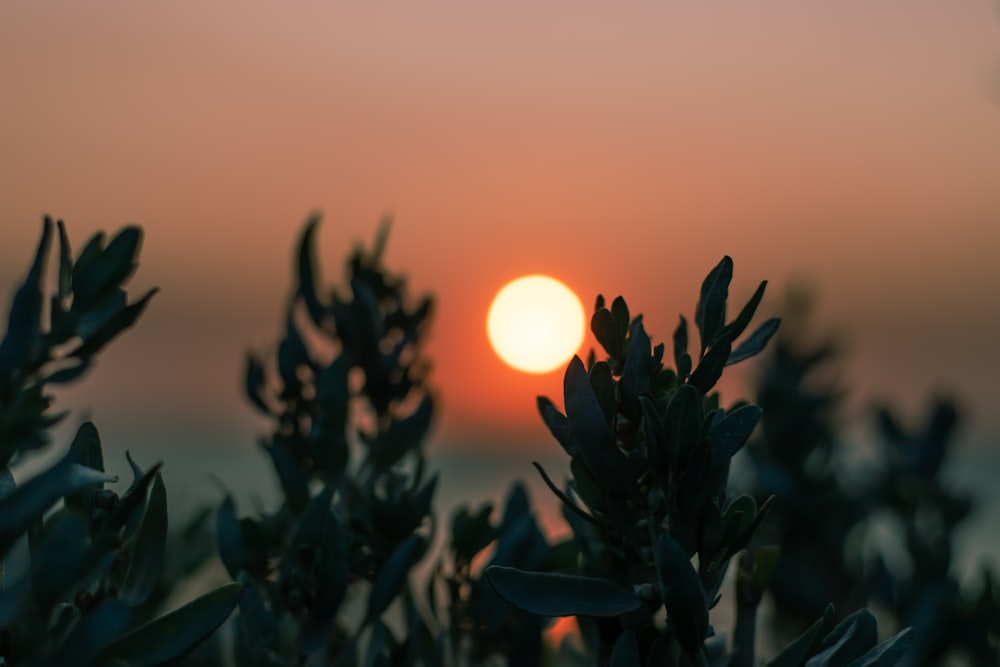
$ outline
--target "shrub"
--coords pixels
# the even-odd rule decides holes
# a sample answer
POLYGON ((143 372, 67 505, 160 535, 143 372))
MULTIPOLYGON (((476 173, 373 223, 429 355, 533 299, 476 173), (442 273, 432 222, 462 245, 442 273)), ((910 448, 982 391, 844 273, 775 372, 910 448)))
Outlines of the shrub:
MULTIPOLYGON (((746 443, 761 417, 761 408, 741 400, 724 407, 714 387, 726 367, 760 353, 779 326, 772 318, 744 336, 764 293, 764 282, 734 319, 726 320, 733 261, 724 257, 703 282, 694 321, 699 342, 691 348, 684 317, 673 334, 670 369, 664 365, 665 345, 654 343, 620 296, 607 307, 600 296, 590 325, 605 354, 573 359, 564 374, 564 414, 547 398, 537 399, 541 417, 569 458, 569 481, 560 488, 538 464, 537 471, 559 499, 572 536, 552 545, 539 528, 523 486, 513 485, 497 520, 490 503, 455 510, 445 542, 425 582, 414 583, 416 564, 427 555, 438 525, 432 506, 438 476, 427 474, 424 447, 435 407, 422 346, 433 304, 427 296, 411 304, 404 281, 381 264, 388 228, 382 227, 371 252, 358 247, 347 260, 348 289, 321 289, 314 254, 317 217, 307 224, 297 250, 298 285, 285 310, 285 333, 272 360, 249 355, 244 379, 248 398, 274 425, 261 442, 282 488, 280 507, 242 518, 228 494, 215 513, 218 554, 232 582, 162 617, 152 613, 171 583, 162 576, 169 549, 165 492, 157 464, 145 472, 131 462, 136 479, 121 496, 110 490, 96 428, 84 423, 63 460, 14 491, 6 464, 0 471, 0 543, 6 556, 25 534, 31 560, 25 574, 0 594, 0 655, 8 664, 157 665, 177 662, 239 607, 231 625, 233 657, 238 665, 465 665, 469 664, 754 665, 757 605, 779 561, 776 548, 750 546, 773 501, 730 495, 727 485, 731 459, 746 443), (719 603, 728 562, 738 554, 732 646, 709 625, 709 610, 719 603), (583 648, 552 652, 542 639, 551 617, 576 616, 583 648)), ((98 234, 73 262, 61 224, 59 282, 48 325, 42 321, 42 278, 52 225, 47 220, 37 258, 12 306, 10 325, 0 349, 0 448, 10 459, 43 443, 53 423, 43 385, 78 378, 105 344, 137 319, 152 293, 130 305, 122 286, 134 270, 142 232, 129 227, 106 244, 98 234)), ((909 629, 879 644, 874 616, 864 608, 838 620, 830 606, 769 664, 777 667, 896 664, 912 639, 909 629)), ((217 644, 198 654, 197 665, 226 664, 217 644)))
POLYGON ((758 379, 757 394, 764 411, 761 427, 749 446, 752 491, 759 497, 775 497, 771 522, 782 550, 770 587, 779 617, 778 627, 794 626, 832 601, 840 607, 877 602, 895 624, 914 627, 914 640, 906 664, 930 665, 961 657, 975 665, 1000 665, 1000 592, 989 569, 984 569, 979 586, 963 592, 951 566, 955 530, 974 508, 971 495, 948 487, 941 472, 952 451, 959 414, 952 400, 940 397, 927 408, 922 425, 904 426, 890 406, 880 405, 874 411, 876 431, 873 461, 846 469, 843 461, 853 459, 850 440, 839 430, 840 403, 847 390, 822 381, 822 373, 837 361, 837 346, 830 340, 809 343, 804 336, 805 310, 793 312, 798 325, 779 337, 758 379), (880 525, 895 535, 892 554, 873 537, 880 525), (891 567, 886 563, 903 560, 907 568, 891 567))
POLYGON ((73 260, 63 223, 58 222, 59 245, 58 284, 45 317, 45 267, 53 232, 52 220, 45 218, 40 245, 25 281, 14 295, 6 334, 0 344, 0 558, 11 560, 19 546, 26 543, 29 559, 20 576, 6 582, 0 569, 0 663, 11 665, 160 665, 183 656, 222 623, 239 600, 241 587, 235 583, 211 592, 166 615, 148 620, 148 605, 157 591, 167 540, 166 494, 157 464, 143 472, 129 457, 135 480, 121 495, 104 485, 118 480, 105 472, 98 430, 89 421, 80 426, 64 458, 18 487, 8 466, 49 441, 49 431, 65 414, 52 415, 46 386, 76 380, 90 367, 97 352, 138 318, 156 290, 129 304, 123 285, 135 270, 142 234, 140 229, 128 226, 106 243, 103 234, 94 235, 73 260))

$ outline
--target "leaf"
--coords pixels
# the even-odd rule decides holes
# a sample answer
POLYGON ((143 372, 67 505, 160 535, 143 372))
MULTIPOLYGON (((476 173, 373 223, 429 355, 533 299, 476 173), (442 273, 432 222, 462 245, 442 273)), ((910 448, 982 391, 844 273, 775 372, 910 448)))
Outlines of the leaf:
POLYGON ((566 453, 572 457, 576 455, 576 448, 572 440, 571 431, 568 420, 554 405, 551 400, 543 396, 538 396, 536 400, 538 410, 545 424, 553 436, 562 447, 566 453))
MULTIPOLYGON (((102 448, 100 438, 94 423, 87 421, 80 426, 71 444, 67 459, 73 462, 100 472, 105 472, 102 448)), ((79 510, 86 510, 92 492, 103 488, 103 483, 99 482, 66 496, 65 501, 66 505, 79 510)))
POLYGON ((807 667, 835 667, 839 665, 846 665, 851 658, 862 654, 875 646, 877 639, 877 622, 873 614, 868 609, 859 609, 842 620, 820 643, 820 651, 813 656, 805 663, 807 667))
POLYGON ((252 353, 248 352, 246 356, 245 394, 254 406, 262 413, 266 415, 270 415, 271 411, 264 397, 264 392, 266 388, 266 382, 264 368, 260 360, 252 353))
POLYGON ((542 477, 544 482, 549 488, 564 504, 569 509, 585 520, 600 527, 601 523, 581 508, 556 486, 539 463, 532 462, 542 477))
POLYGON ((648 396, 641 396, 640 401, 643 418, 642 422, 645 435, 646 454, 650 471, 654 479, 663 484, 667 483, 671 461, 666 432, 653 402, 648 396))
POLYGON ((625 630, 616 641, 612 649, 609 663, 609 667, 641 667, 642 663, 640 659, 638 643, 636 636, 635 631, 630 628, 625 630))
POLYGON ((691 357, 688 353, 688 340, 687 321, 681 314, 679 323, 673 334, 674 358, 677 375, 682 381, 687 378, 691 370, 692 365, 692 361, 691 357))
POLYGON ((235 512, 234 502, 231 496, 227 494, 216 514, 216 541, 220 558, 230 577, 236 579, 240 572, 246 568, 248 556, 241 528, 235 512))
POLYGON ((701 413, 701 398, 696 388, 686 383, 679 385, 669 400, 664 419, 664 428, 666 447, 666 454, 671 464, 683 457, 699 441, 702 420, 701 413))
POLYGON ((166 545, 168 525, 166 493, 161 474, 157 474, 153 481, 146 509, 132 545, 127 573, 119 596, 127 606, 137 606, 146 602, 155 590, 162 572, 166 545))
POLYGON ((760 353, 764 349, 771 338, 778 329, 780 322, 780 318, 771 318, 766 321, 738 346, 733 350, 728 359, 726 365, 731 365, 752 357, 760 353))
POLYGON ((705 350, 714 344, 717 336, 724 323, 726 314, 726 303, 728 296, 728 288, 732 278, 733 270, 733 262, 729 256, 725 256, 710 272, 703 282, 697 307, 695 319, 700 335, 701 345, 701 355, 704 356, 705 350))
POLYGON ((267 608, 263 597, 254 584, 250 575, 241 571, 238 581, 244 587, 242 596, 239 601, 239 613, 237 621, 241 627, 243 640, 249 643, 250 655, 257 656, 265 656, 273 644, 278 634, 278 622, 267 608))
POLYGON ((629 310, 623 296, 618 296, 612 301, 611 312, 614 318, 617 330, 621 339, 624 340, 624 336, 629 329, 630 323, 630 317, 629 310))
POLYGON ((147 500, 147 490, 161 467, 162 463, 155 464, 150 470, 143 473, 131 458, 130 453, 126 452, 127 457, 136 478, 123 495, 109 518, 104 530, 113 533, 126 526, 125 536, 132 534, 137 527, 147 500))
POLYGON ((629 472, 624 455, 618 448, 613 434, 604 418, 601 408, 579 356, 574 356, 567 369, 564 379, 564 389, 567 414, 572 435, 587 466, 610 492, 625 496, 635 495, 635 483, 629 472))
POLYGON ((417 448, 426 436, 429 431, 434 411, 434 404, 431 394, 426 394, 413 413, 404 418, 393 421, 389 428, 381 432, 369 448, 369 461, 374 465, 375 469, 380 471, 389 469, 409 452, 417 448))
POLYGON ((623 343, 614 317, 610 311, 605 308, 601 308, 595 311, 591 319, 591 330, 597 340, 612 359, 621 359, 623 355, 623 343))
POLYGON ((635 324, 632 328, 628 350, 619 386, 621 393, 623 412, 631 420, 638 419, 640 412, 639 397, 649 393, 650 388, 651 342, 643 326, 641 318, 637 318, 635 324))
POLYGON ((704 355, 695 369, 687 379, 687 383, 699 389, 702 394, 707 394, 720 378, 730 356, 731 350, 731 339, 729 334, 723 334, 717 338, 709 349, 704 355))
POLYGON ((5 382, 12 373, 23 364, 30 363, 32 351, 41 341, 42 286, 45 270, 45 263, 49 250, 52 228, 51 219, 46 217, 43 224, 42 236, 31 267, 24 282, 15 294, 10 308, 7 331, 0 345, 0 382, 5 382))
POLYGON ((318 326, 322 327, 325 319, 326 310, 319 300, 316 287, 318 282, 315 255, 315 239, 316 229, 320 221, 320 216, 314 213, 307 221, 299 242, 297 257, 298 279, 297 293, 302 297, 312 321, 318 326))
POLYGON ((731 339, 735 341, 744 331, 753 317, 765 291, 768 282, 764 280, 759 285, 750 299, 735 319, 726 326, 724 331, 730 334, 731 339))
POLYGON ((96 667, 155 667, 168 664, 184 656, 210 635, 226 620, 241 598, 244 587, 238 583, 230 583, 200 597, 178 609, 145 624, 108 645, 102 652, 96 667))
POLYGON ((62 384, 71 382, 80 378, 90 367, 90 358, 84 358, 57 370, 50 374, 45 380, 46 383, 57 384, 62 384))
POLYGON ((642 605, 641 601, 633 591, 608 580, 568 574, 528 572, 516 568, 494 565, 486 568, 486 576, 494 590, 509 603, 525 611, 541 616, 556 617, 576 615, 599 617, 616 617, 636 610, 642 605))
POLYGON ((88 309, 107 294, 119 288, 134 272, 137 266, 136 259, 142 242, 143 232, 141 228, 136 226, 126 226, 108 242, 107 246, 97 255, 81 253, 74 270, 72 278, 74 303, 72 308, 76 311, 88 309))
POLYGON ((494 503, 488 501, 481 504, 477 512, 470 513, 468 507, 463 504, 453 512, 451 526, 451 540, 450 545, 457 558, 470 563, 474 556, 491 543, 496 538, 496 531, 490 521, 494 503))
POLYGON ((158 288, 153 288, 137 301, 129 305, 108 320, 101 329, 91 336, 87 338, 76 348, 70 352, 68 356, 84 357, 94 355, 119 334, 133 325, 144 311, 152 297, 158 292, 158 288))
POLYGON ((743 405, 726 414, 721 421, 711 427, 707 436, 713 450, 713 454, 716 461, 724 460, 730 458, 746 444, 764 412, 757 405, 743 405))
POLYGON ((851 663, 849 667, 889 667, 897 664, 902 658, 910 647, 913 637, 914 629, 907 627, 894 636, 882 642, 851 663))
POLYGON ((59 463, 29 480, 7 496, 0 499, 0 556, 5 555, 20 536, 58 500, 92 484, 118 480, 115 476, 105 474, 87 467, 78 465, 67 459, 63 459, 59 463))
POLYGON ((279 344, 277 354, 277 367, 286 391, 297 393, 301 384, 298 373, 298 369, 309 364, 310 359, 308 350, 298 331, 293 318, 293 310, 289 308, 286 318, 286 332, 284 338, 279 344))
POLYGON ((618 401, 615 390, 615 386, 610 367, 607 362, 599 361, 592 366, 589 372, 590 381, 601 408, 606 421, 611 423, 618 411, 618 401))
POLYGON ((407 539, 397 546, 382 565, 373 581, 368 602, 368 609, 365 617, 369 623, 377 620, 397 595, 404 584, 410 570, 423 554, 427 545, 423 538, 416 534, 411 534, 407 539))
POLYGON ((103 648, 116 638, 127 625, 130 616, 129 609, 119 601, 113 598, 106 598, 96 608, 81 616, 68 635, 44 663, 51 667, 61 667, 65 665, 89 665, 97 658, 103 648))
POLYGON ((834 619, 835 613, 832 605, 827 605, 822 617, 816 621, 801 635, 791 643, 786 646, 775 658, 768 662, 766 667, 801 667, 804 661, 817 641, 818 636, 834 619))
POLYGON ((265 444, 264 448, 270 457, 275 471, 278 476, 286 501, 290 509, 297 515, 303 512, 310 499, 308 484, 309 480, 306 473, 292 455, 282 436, 276 434, 271 444, 265 444))
POLYGON ((668 620, 674 631, 676 638, 685 651, 692 654, 699 650, 707 634, 708 626, 708 602, 700 578, 691 563, 688 555, 684 548, 666 532, 660 534, 656 558, 656 564, 661 594, 666 608, 668 620))
POLYGON ((57 299, 61 304, 72 295, 72 276, 73 264, 71 248, 64 222, 61 219, 56 222, 59 236, 59 266, 57 282, 57 299))

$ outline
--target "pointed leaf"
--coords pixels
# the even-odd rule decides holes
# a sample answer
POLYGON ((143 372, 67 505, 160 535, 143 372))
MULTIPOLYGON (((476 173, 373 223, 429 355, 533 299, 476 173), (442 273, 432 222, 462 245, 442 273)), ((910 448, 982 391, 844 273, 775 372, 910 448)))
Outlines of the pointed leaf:
POLYGON ((153 481, 147 506, 130 551, 130 558, 127 572, 120 594, 120 598, 127 606, 137 606, 146 602, 155 590, 161 576, 166 545, 168 525, 166 492, 161 475, 157 474, 153 481))
POLYGON ((617 446, 614 435, 605 420, 598 400, 590 384, 587 374, 579 357, 574 356, 567 369, 564 380, 566 410, 572 435, 587 466, 609 491, 624 496, 635 495, 635 483, 630 474, 624 455, 617 446))
POLYGON ((687 378, 691 370, 692 364, 692 359, 688 352, 688 336, 687 321, 681 314, 679 323, 673 334, 674 358, 677 375, 682 381, 687 378))
POLYGON ((791 643, 786 646, 777 656, 767 663, 767 667, 802 667, 807 656, 811 653, 812 647, 816 645, 822 632, 832 623, 835 615, 833 605, 827 605, 822 617, 816 621, 802 634, 791 643))
POLYGON ((241 598, 243 587, 240 583, 231 583, 204 595, 178 609, 145 624, 110 644, 102 652, 96 667, 155 667, 168 664, 184 656, 210 635, 226 620, 241 598))
POLYGON ((28 362, 35 346, 40 342, 41 331, 42 295, 42 283, 44 279, 46 259, 49 251, 52 227, 51 221, 47 216, 44 221, 42 236, 31 267, 25 281, 15 294, 10 308, 7 331, 0 345, 0 381, 5 380, 8 375, 22 364, 28 362))
POLYGON ((589 372, 589 376, 591 384, 602 410, 605 420, 611 423, 618 411, 618 401, 615 390, 615 386, 610 367, 606 362, 600 361, 595 363, 589 372))
POLYGON ((846 665, 851 658, 862 654, 874 647, 877 641, 877 622, 873 614, 868 609, 860 609, 841 621, 822 641, 820 645, 821 650, 806 662, 806 667, 826 667, 836 665, 846 665))
POLYGON ((553 436, 562 447, 566 453, 572 457, 576 455, 576 448, 572 440, 571 432, 567 418, 555 406, 549 398, 542 396, 538 396, 536 400, 538 410, 545 424, 553 436))
POLYGON ((426 543, 422 537, 416 534, 411 534, 406 540, 399 544, 382 565, 373 582, 369 597, 366 618, 369 622, 376 621, 399 593, 407 578, 410 570, 423 554, 426 548, 426 543))
POLYGON ((600 522, 583 510, 555 485, 540 464, 533 462, 533 464, 542 477, 544 482, 549 488, 563 503, 567 508, 575 513, 585 520, 595 525, 600 526, 600 522))
POLYGON ((762 415, 762 409, 755 405, 744 405, 724 415, 723 419, 709 429, 708 439, 713 449, 713 455, 717 461, 730 458, 746 444, 762 415))
POLYGON ((7 496, 0 499, 0 556, 6 554, 18 538, 58 500, 92 484, 118 480, 115 476, 109 475, 74 463, 64 458, 60 463, 30 479, 7 496))
POLYGON ((611 312, 604 307, 595 311, 591 319, 591 329, 595 337, 604 349, 607 354, 613 359, 620 359, 623 355, 622 342, 615 319, 611 312))
POLYGON ((298 274, 298 293, 302 297, 312 321, 318 326, 322 326, 325 319, 326 310, 319 300, 317 289, 318 280, 315 256, 315 239, 316 229, 320 221, 320 215, 314 214, 307 221, 298 246, 297 262, 298 274))
POLYGON ((764 349, 771 338, 778 329, 780 322, 780 318, 771 318, 763 323, 758 329, 735 348, 729 356, 726 365, 731 365, 752 357, 760 353, 764 349))
POLYGON ((726 313, 726 303, 728 296, 728 289, 733 273, 733 262, 729 256, 725 256, 712 270, 703 282, 698 303, 696 309, 696 323, 700 334, 701 346, 701 354, 704 355, 705 350, 714 344, 716 338, 724 324, 726 313))
POLYGON ((899 663, 911 645, 914 633, 913 628, 907 627, 894 636, 884 641, 851 663, 849 667, 890 667, 899 663))
POLYGON ((661 593, 667 612, 668 619, 681 646, 690 654, 699 650, 707 634, 708 626, 708 602, 700 578, 691 563, 688 555, 684 548, 666 532, 660 535, 656 558, 656 564, 661 593))
POLYGON ((707 394, 715 385, 720 378, 730 356, 731 350, 731 340, 728 334, 722 334, 715 341, 702 358, 698 365, 688 378, 687 383, 699 389, 702 394, 707 394))
POLYGON ((590 577, 553 573, 528 572, 516 568, 493 565, 486 569, 487 578, 497 593, 512 605, 536 615, 553 617, 577 615, 599 617, 615 617, 637 610, 642 604, 635 592, 608 580, 590 577))
POLYGON ((100 330, 84 340, 79 346, 69 353, 70 356, 83 357, 94 355, 119 334, 134 325, 143 312, 154 295, 158 292, 158 288, 153 288, 137 301, 127 306, 112 317, 102 326, 100 330))
POLYGON ((741 335, 748 325, 754 315, 763 295, 767 285, 767 281, 763 280, 759 285, 750 299, 735 319, 725 327, 725 331, 730 334, 731 339, 735 341, 741 335))
POLYGON ((651 353, 651 342, 645 330, 641 319, 637 317, 635 324, 632 328, 628 350, 619 386, 621 393, 623 412, 631 420, 639 419, 640 407, 638 403, 639 397, 649 393, 650 387, 651 353))
MULTIPOLYGON (((101 443, 99 435, 93 423, 88 421, 80 426, 72 442, 67 458, 73 462, 100 472, 105 472, 101 443)), ((103 483, 96 483, 91 486, 69 495, 65 499, 66 505, 81 510, 86 510, 91 493, 95 490, 103 489, 103 483)))
POLYGON ((72 278, 74 294, 74 310, 87 309, 107 294, 117 289, 130 277, 137 267, 136 259, 141 245, 143 234, 142 229, 136 226, 127 226, 111 239, 98 257, 82 254, 76 265, 72 278))
POLYGON ((219 557, 231 578, 235 579, 246 567, 248 556, 241 528, 235 512, 235 507, 232 497, 227 494, 216 515, 216 543, 218 547, 219 557))
POLYGON ((699 441, 702 420, 701 413, 701 398, 697 389, 689 384, 685 383, 677 387, 668 404, 664 420, 664 428, 666 447, 666 454, 671 464, 685 455, 699 441))

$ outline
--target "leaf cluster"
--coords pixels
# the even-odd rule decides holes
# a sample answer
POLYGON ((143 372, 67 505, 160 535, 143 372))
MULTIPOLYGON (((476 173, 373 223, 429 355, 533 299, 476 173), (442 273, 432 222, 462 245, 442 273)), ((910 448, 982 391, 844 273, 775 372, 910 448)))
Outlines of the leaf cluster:
MULTIPOLYGON (((573 531, 579 557, 567 572, 541 572, 493 565, 485 571, 496 591, 513 605, 542 616, 577 616, 589 663, 619 665, 754 664, 753 633, 738 628, 750 625, 777 556, 776 550, 760 550, 748 557, 738 579, 738 618, 732 653, 709 623, 709 611, 719 602, 721 587, 730 559, 747 547, 766 515, 770 501, 756 502, 750 495, 730 496, 727 485, 732 457, 745 445, 761 417, 761 408, 740 400, 725 409, 713 389, 727 366, 759 354, 778 327, 778 319, 769 319, 743 338, 763 295, 764 282, 735 317, 727 321, 727 301, 733 266, 726 256, 703 281, 694 319, 699 339, 697 348, 689 349, 688 323, 683 316, 673 334, 673 369, 664 365, 665 345, 652 345, 641 316, 631 317, 625 299, 616 298, 609 309, 599 296, 590 326, 608 357, 598 360, 593 351, 586 365, 577 357, 570 362, 564 377, 564 414, 546 397, 537 402, 543 420, 570 459, 570 478, 561 488, 536 464, 546 483, 563 504, 563 514, 573 531)), ((860 664, 892 664, 910 635, 903 633, 877 648, 873 636, 821 625, 775 665, 827 665, 857 659, 860 664)))
POLYGON ((954 446, 959 413, 951 399, 940 398, 927 407, 920 424, 904 424, 890 405, 880 405, 873 411, 876 447, 867 448, 874 454, 866 463, 846 468, 842 462, 851 458, 851 442, 838 428, 840 407, 847 388, 816 381, 838 360, 837 347, 831 340, 808 342, 797 326, 794 334, 780 335, 759 376, 756 393, 764 411, 761 428, 750 445, 750 488, 758 497, 774 496, 772 521, 775 537, 783 549, 769 588, 780 617, 779 627, 793 627, 801 618, 813 616, 831 599, 840 607, 876 601, 898 624, 915 630, 908 662, 915 665, 945 664, 959 655, 975 664, 1000 664, 1000 592, 989 569, 984 567, 979 584, 963 590, 952 571, 955 532, 973 509, 972 496, 949 486, 943 479, 943 469, 954 446), (890 534, 889 542, 876 536, 890 534))
POLYGON ((7 331, 0 346, 0 560, 0 663, 14 665, 68 665, 110 667, 166 664, 184 656, 225 620, 240 597, 242 587, 235 584, 215 590, 166 615, 150 618, 149 604, 157 593, 165 556, 168 529, 166 495, 158 463, 144 472, 129 458, 135 479, 121 495, 106 485, 118 479, 106 473, 98 430, 89 421, 80 426, 66 455, 21 485, 16 484, 8 464, 18 455, 41 446, 50 440, 47 431, 61 418, 47 413, 51 399, 44 394, 46 383, 64 383, 80 377, 103 346, 136 321, 155 290, 130 305, 122 285, 133 273, 142 233, 136 228, 126 228, 105 245, 103 233, 93 237, 73 260, 63 223, 58 223, 60 255, 57 292, 49 298, 48 320, 43 315, 45 265, 54 224, 46 217, 39 247, 28 276, 13 298, 7 331), (21 561, 18 568, 8 574, 6 564, 21 561))

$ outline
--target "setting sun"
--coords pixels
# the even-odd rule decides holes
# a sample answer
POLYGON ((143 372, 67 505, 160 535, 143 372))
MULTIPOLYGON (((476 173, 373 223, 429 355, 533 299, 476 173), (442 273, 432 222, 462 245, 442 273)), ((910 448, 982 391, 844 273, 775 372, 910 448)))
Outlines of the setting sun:
POLYGON ((563 365, 583 344, 585 324, 584 310, 581 301, 571 289, 559 281, 545 275, 530 275, 513 280, 504 286, 493 299, 487 318, 487 333, 492 346, 500 358, 514 369, 529 373, 547 373, 563 365))

